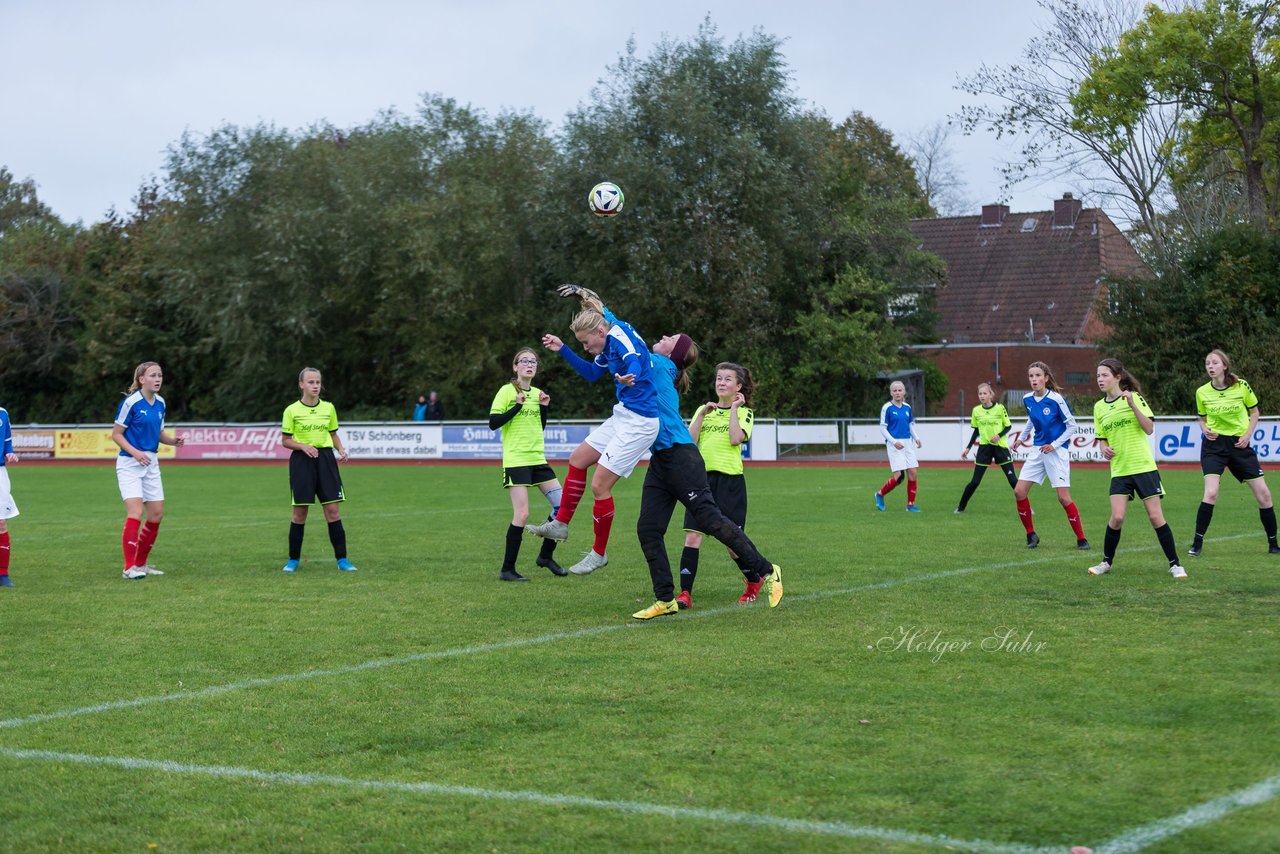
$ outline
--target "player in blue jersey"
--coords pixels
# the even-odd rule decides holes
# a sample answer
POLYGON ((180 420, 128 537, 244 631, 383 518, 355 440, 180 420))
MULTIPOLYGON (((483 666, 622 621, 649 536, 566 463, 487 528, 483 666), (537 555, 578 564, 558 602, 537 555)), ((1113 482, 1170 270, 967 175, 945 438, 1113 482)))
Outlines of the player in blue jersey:
POLYGON ((906 478, 907 485, 907 512, 920 512, 916 504, 918 462, 914 450, 923 446, 914 429, 914 419, 910 405, 905 402, 906 393, 905 384, 895 380, 890 387, 891 400, 883 405, 880 414, 880 430, 885 440, 892 476, 875 494, 875 503, 878 510, 885 511, 885 496, 906 478))
POLYGON ((118 408, 113 424, 112 439, 121 449, 116 465, 117 481, 126 509, 126 518, 122 534, 123 578, 133 580, 163 573, 147 562, 164 515, 164 497, 157 452, 160 444, 181 446, 185 440, 164 429, 165 401, 159 394, 163 381, 163 371, 158 363, 150 361, 138 365, 128 392, 118 408))
POLYGON ((1027 548, 1036 548, 1040 540, 1035 530, 1029 495, 1031 486, 1048 480, 1054 488, 1077 540, 1077 549, 1086 550, 1091 548, 1085 536, 1079 514, 1070 494, 1070 458, 1067 446, 1076 431, 1076 421, 1047 364, 1038 360, 1028 367, 1028 382, 1033 390, 1022 399, 1028 415, 1028 422, 1014 438, 1010 450, 1016 450, 1019 445, 1034 442, 1035 448, 1021 468, 1014 492, 1019 516, 1027 534, 1027 548))
POLYGON ((660 428, 652 452, 643 486, 637 533, 650 571, 655 604, 632 615, 641 620, 677 613, 679 608, 664 538, 677 502, 683 504, 699 530, 715 537, 741 559, 740 567, 750 588, 766 585, 770 607, 776 607, 784 594, 780 568, 763 557, 739 526, 724 515, 712 495, 704 462, 679 411, 679 392, 689 389, 688 370, 698 358, 698 349, 687 334, 665 336, 653 345, 651 358, 659 412, 660 428))
POLYGON ((7 410, 0 406, 0 587, 14 587, 13 583, 9 576, 10 558, 10 538, 8 530, 7 520, 18 516, 19 512, 12 496, 7 466, 18 461, 18 456, 14 453, 11 423, 7 410))
POLYGON ((558 290, 561 296, 578 297, 583 305, 570 327, 591 358, 590 362, 576 355, 554 334, 543 335, 543 346, 559 355, 590 383, 609 376, 614 380, 618 402, 609 418, 589 435, 571 454, 560 507, 554 519, 539 525, 526 526, 526 531, 560 541, 567 538, 568 525, 585 490, 587 468, 598 463, 592 479, 594 544, 580 562, 568 568, 571 573, 584 575, 608 564, 606 550, 614 513, 613 488, 619 479, 630 475, 652 443, 658 431, 658 414, 647 345, 630 324, 607 313, 594 292, 576 285, 562 285, 558 290))

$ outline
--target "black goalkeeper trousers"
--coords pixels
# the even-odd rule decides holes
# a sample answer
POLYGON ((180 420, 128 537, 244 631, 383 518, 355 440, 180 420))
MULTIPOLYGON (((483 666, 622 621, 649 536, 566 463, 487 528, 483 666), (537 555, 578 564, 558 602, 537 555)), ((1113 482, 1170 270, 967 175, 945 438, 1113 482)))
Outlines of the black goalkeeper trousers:
POLYGON ((772 572, 772 563, 762 556, 740 527, 724 516, 715 502, 708 484, 705 464, 696 446, 692 444, 678 444, 652 454, 643 486, 637 529, 639 541, 649 567, 655 598, 663 602, 674 599, 674 584, 664 538, 677 503, 683 504, 695 518, 700 529, 721 542, 744 560, 746 566, 762 577, 772 572))

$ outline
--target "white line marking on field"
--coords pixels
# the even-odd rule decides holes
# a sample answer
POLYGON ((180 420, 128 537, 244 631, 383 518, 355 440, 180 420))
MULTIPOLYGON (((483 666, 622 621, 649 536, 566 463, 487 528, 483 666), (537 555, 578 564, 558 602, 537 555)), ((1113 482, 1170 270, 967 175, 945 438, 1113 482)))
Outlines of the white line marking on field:
MULTIPOLYGON (((0 730, 16 728, 32 724, 160 703, 210 697, 250 688, 265 687, 297 681, 343 675, 367 670, 518 648, 598 635, 621 630, 641 629, 648 624, 629 622, 536 636, 369 661, 337 667, 255 678, 193 690, 181 691, 58 710, 0 721, 0 730)), ((839 597, 861 592, 961 576, 978 572, 1013 568, 1080 559, 1079 553, 1071 552, 1023 561, 985 564, 874 582, 833 590, 811 592, 787 597, 787 601, 810 601, 839 597)), ((743 606, 732 605, 698 611, 683 618, 709 618, 730 613, 743 614, 743 606)), ((1126 549, 1126 553, 1155 550, 1157 545, 1126 549)), ((1226 540, 1252 535, 1242 534, 1216 538, 1226 540)))
POLYGON ((290 785, 356 788, 368 790, 465 797, 559 807, 589 808, 629 814, 654 815, 670 819, 754 826, 772 830, 950 848, 986 854, 1060 854, 1064 848, 1043 848, 978 840, 959 840, 951 837, 830 821, 816 821, 726 810, 693 808, 642 802, 546 793, 527 790, 504 790, 423 782, 368 780, 321 774, 264 771, 250 768, 192 764, 127 757, 97 756, 52 751, 0 748, 0 756, 21 760, 110 767, 290 785))
POLYGON ((1095 854, 1129 854, 1140 850, 1189 829, 1213 822, 1235 811, 1268 802, 1280 795, 1280 774, 1246 788, 1196 806, 1179 815, 1155 821, 1127 832, 1095 848, 1095 854))

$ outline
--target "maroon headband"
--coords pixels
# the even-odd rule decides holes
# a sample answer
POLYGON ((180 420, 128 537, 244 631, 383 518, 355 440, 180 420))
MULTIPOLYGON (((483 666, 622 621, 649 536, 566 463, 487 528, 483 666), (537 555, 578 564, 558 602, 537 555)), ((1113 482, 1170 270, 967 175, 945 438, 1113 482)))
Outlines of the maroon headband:
POLYGON ((686 334, 679 334, 671 352, 671 359, 680 370, 685 369, 684 361, 693 343, 691 338, 686 334))

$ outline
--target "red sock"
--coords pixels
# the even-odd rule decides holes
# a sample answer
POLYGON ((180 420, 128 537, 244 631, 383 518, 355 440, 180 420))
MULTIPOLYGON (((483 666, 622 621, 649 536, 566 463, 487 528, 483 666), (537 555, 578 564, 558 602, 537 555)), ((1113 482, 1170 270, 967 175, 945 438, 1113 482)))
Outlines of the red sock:
POLYGON ((1018 515, 1027 533, 1034 533, 1034 524, 1029 499, 1023 499, 1016 502, 1018 515))
POLYGON ((907 500, 908 506, 914 505, 916 496, 918 481, 913 479, 908 479, 907 484, 907 500))
POLYGON ((595 501, 593 507, 593 515, 595 539, 593 549, 597 555, 605 555, 614 515, 614 500, 610 497, 605 499, 595 501))
POLYGON ((122 534, 122 550, 125 570, 135 566, 134 561, 136 557, 141 520, 132 518, 126 518, 122 534))
POLYGON ((881 487, 878 493, 883 497, 893 490, 898 484, 897 476, 894 475, 881 487))
POLYGON ((586 480, 586 469, 570 465, 563 487, 560 506, 556 516, 557 520, 567 524, 571 521, 585 490, 586 480))
POLYGON ((1082 525, 1076 505, 1073 502, 1064 508, 1069 522, 1078 540, 1085 539, 1082 525))
POLYGON ((137 550, 135 558, 135 566, 141 566, 145 564, 158 535, 159 522, 153 523, 149 521, 141 527, 138 537, 137 550))
POLYGON ((10 561, 10 534, 6 531, 0 534, 0 576, 8 575, 10 561))

